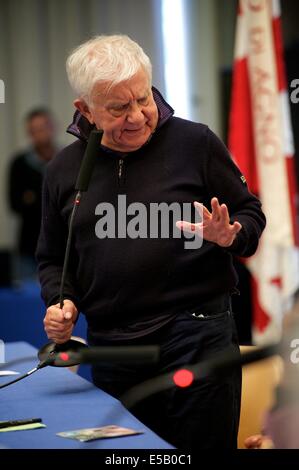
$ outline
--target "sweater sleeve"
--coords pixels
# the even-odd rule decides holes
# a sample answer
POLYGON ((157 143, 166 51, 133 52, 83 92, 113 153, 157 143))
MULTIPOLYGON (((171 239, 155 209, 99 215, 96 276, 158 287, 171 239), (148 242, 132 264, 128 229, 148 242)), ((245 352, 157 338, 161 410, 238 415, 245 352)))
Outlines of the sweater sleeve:
MULTIPOLYGON (((42 214, 41 229, 36 252, 36 258, 38 265, 38 270, 41 287, 41 295, 47 306, 53 305, 59 301, 59 294, 67 239, 68 229, 65 222, 61 216, 60 211, 53 195, 50 190, 54 185, 50 178, 48 165, 43 184, 42 199, 42 214)), ((73 278, 70 273, 75 271, 69 266, 68 273, 66 277, 64 291, 64 297, 73 301, 79 311, 79 300, 76 294, 75 283, 73 278)), ((73 260, 70 259, 70 265, 73 260)))
POLYGON ((261 207, 261 202, 249 191, 245 178, 233 161, 226 147, 216 135, 209 129, 207 129, 207 136, 208 144, 207 159, 205 169, 205 177, 210 199, 217 196, 220 204, 225 203, 228 208, 231 222, 238 221, 242 226, 241 231, 237 234, 236 238, 231 246, 224 249, 233 254, 244 257, 248 257, 254 254, 257 248, 259 239, 266 225, 266 219, 261 207))

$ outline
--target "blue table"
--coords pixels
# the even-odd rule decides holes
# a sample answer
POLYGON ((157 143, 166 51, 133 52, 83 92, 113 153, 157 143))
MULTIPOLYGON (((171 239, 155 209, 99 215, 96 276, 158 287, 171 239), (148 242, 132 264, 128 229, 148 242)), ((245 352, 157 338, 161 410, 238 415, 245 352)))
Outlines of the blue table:
MULTIPOLYGON (((0 447, 5 446, 12 449, 174 449, 171 445, 165 442, 134 417, 120 402, 94 386, 89 382, 65 368, 46 367, 27 378, 0 391, 0 420, 21 419, 33 417, 42 418, 43 422, 48 427, 39 429, 4 433, 0 433, 0 447), (99 440, 85 443, 56 436, 57 432, 108 425, 114 424, 139 430, 143 430, 144 434, 132 436, 99 440)), ((22 373, 29 371, 37 364, 35 348, 24 342, 15 342, 6 345, 6 362, 31 356, 33 358, 6 367, 22 373)), ((0 377, 1 384, 15 377, 0 377)))

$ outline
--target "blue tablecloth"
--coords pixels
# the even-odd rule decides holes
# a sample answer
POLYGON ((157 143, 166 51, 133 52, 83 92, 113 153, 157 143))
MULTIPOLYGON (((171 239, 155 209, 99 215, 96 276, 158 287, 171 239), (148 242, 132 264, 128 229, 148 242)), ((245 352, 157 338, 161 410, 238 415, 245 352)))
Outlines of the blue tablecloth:
MULTIPOLYGON (((46 367, 27 378, 0 391, 0 420, 22 419, 35 417, 42 418, 43 422, 48 427, 32 430, 0 433, 0 445, 15 449, 159 449, 169 449, 174 448, 151 431, 133 416, 120 402, 94 386, 87 381, 65 368, 46 367), (105 439, 84 443, 75 440, 58 437, 55 433, 70 430, 103 426, 113 424, 144 431, 144 434, 133 436, 105 439)), ((6 344, 6 361, 32 356, 34 359, 12 364, 6 367, 22 373, 29 371, 37 364, 35 348, 24 342, 6 344)), ((0 377, 0 384, 9 381, 12 377, 0 377)))

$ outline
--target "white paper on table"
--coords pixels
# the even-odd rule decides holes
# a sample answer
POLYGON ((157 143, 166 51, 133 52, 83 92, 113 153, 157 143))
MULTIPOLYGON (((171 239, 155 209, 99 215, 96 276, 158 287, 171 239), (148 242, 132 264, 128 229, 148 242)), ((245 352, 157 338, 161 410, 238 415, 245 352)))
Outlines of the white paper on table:
POLYGON ((5 376, 18 375, 19 373, 19 372, 8 370, 0 370, 0 378, 1 376, 5 376))

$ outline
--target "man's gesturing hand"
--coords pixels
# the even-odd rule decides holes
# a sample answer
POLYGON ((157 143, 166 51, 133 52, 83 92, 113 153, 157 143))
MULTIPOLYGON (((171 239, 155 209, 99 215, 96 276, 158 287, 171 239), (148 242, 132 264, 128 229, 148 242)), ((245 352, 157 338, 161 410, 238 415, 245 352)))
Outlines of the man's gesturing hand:
POLYGON ((56 344, 61 344, 69 340, 71 337, 74 326, 76 320, 78 315, 78 311, 76 307, 72 301, 68 299, 65 299, 63 308, 60 310, 60 304, 53 305, 48 308, 44 320, 44 325, 46 333, 49 339, 53 340, 56 344))
POLYGON ((242 229, 242 225, 238 222, 230 223, 228 210, 225 204, 220 205, 217 198, 213 196, 211 203, 212 213, 202 204, 198 202, 194 202, 194 205, 202 218, 202 222, 198 223, 191 223, 184 221, 180 221, 176 222, 176 226, 180 229, 192 233, 197 233, 206 240, 217 244, 222 247, 229 247, 233 242, 238 232, 242 229))

